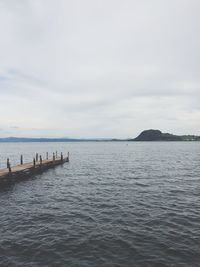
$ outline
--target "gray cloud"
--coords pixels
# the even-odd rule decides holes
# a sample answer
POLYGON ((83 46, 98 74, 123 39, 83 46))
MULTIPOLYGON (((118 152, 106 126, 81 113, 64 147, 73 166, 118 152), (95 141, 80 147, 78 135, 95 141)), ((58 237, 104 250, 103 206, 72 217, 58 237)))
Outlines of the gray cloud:
POLYGON ((28 0, 24 1, 12 0, 0 1, 0 31, 1 35, 0 50, 0 97, 1 101, 0 112, 5 115, 0 117, 0 128, 7 129, 12 125, 18 125, 19 129, 10 128, 12 135, 41 136, 107 137, 130 137, 147 128, 159 128, 164 131, 174 132, 179 134, 190 133, 200 134, 198 126, 200 117, 200 107, 199 103, 200 93, 200 58, 199 47, 200 43, 199 26, 200 21, 199 14, 200 2, 196 0, 176 0, 162 1, 110 0, 94 1, 90 0, 80 1, 28 0))

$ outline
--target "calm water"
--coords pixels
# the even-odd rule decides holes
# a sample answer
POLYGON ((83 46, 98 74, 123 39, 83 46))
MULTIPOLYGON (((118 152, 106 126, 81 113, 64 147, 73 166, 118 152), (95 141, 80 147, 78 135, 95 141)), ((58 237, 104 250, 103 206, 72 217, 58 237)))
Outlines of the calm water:
POLYGON ((30 179, 13 184, 0 189, 0 266, 52 267, 59 266, 129 266, 159 267, 166 266, 200 266, 200 143, 108 143, 44 143, 0 144, 0 167, 4 168, 7 155, 11 158, 12 163, 19 163, 19 154, 23 153, 27 161, 31 160, 35 152, 52 152, 56 150, 66 153, 70 151, 70 162, 30 179))

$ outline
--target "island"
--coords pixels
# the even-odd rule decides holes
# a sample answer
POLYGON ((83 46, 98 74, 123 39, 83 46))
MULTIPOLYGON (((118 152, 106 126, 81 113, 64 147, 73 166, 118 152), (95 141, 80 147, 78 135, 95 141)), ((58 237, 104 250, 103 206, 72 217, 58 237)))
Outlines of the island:
POLYGON ((200 141, 200 136, 190 135, 176 135, 168 133, 163 133, 159 130, 149 129, 151 130, 146 130, 140 133, 136 138, 130 139, 127 141, 200 141))

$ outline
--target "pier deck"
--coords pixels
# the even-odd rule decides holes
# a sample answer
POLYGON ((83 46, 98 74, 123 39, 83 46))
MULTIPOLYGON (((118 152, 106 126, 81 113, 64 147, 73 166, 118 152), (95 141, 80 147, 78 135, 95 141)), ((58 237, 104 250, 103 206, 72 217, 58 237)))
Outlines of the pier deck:
POLYGON ((69 154, 68 157, 62 158, 64 157, 55 158, 55 157, 52 159, 31 162, 17 165, 9 168, 1 169, 0 170, 0 183, 3 182, 8 182, 14 180, 20 179, 21 178, 28 177, 35 174, 40 173, 48 169, 55 167, 55 166, 64 164, 65 162, 69 162, 69 154))

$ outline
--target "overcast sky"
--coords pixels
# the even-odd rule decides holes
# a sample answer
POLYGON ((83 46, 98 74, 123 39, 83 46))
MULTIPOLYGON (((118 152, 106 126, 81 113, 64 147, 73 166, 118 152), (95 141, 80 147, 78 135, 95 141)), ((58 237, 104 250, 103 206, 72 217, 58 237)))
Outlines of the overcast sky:
POLYGON ((113 137, 122 138, 135 137, 140 131, 151 128, 178 134, 200 134, 200 0, 54 0, 0 0, 0 136, 55 137, 113 137))

